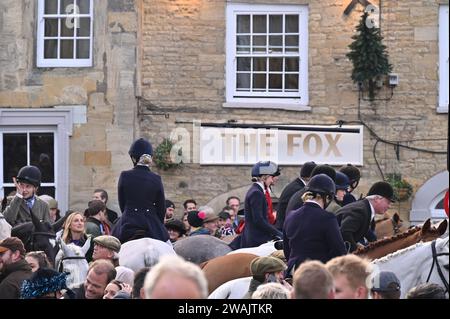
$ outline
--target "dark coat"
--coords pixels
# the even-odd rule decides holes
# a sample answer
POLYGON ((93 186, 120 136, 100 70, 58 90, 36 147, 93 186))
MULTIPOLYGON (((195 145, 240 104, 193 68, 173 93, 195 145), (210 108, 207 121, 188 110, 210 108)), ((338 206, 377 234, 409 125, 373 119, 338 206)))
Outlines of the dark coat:
POLYGON ((288 216, 291 211, 298 210, 303 205, 303 201, 301 198, 305 192, 305 190, 304 188, 297 191, 293 194, 289 200, 286 210, 286 217, 288 216))
POLYGON ((111 224, 111 225, 116 223, 114 222, 116 222, 118 218, 118 214, 114 211, 108 208, 106 210, 108 220, 111 224))
MULTIPOLYGON (((32 221, 30 211, 24 199, 19 197, 15 196, 12 200, 10 204, 5 210, 3 214, 7 222, 13 227, 23 223, 32 221)), ((47 203, 36 196, 32 209, 33 214, 40 220, 51 222, 49 214, 49 208, 47 203)))
POLYGON ((317 203, 307 202, 299 209, 294 211, 286 217, 283 234, 283 247, 284 253, 288 262, 288 268, 287 273, 293 268, 295 268, 307 259, 315 260, 319 260, 325 263, 335 257, 346 254, 344 242, 340 232, 338 223, 335 215, 322 209, 317 203))
POLYGON ((167 241, 169 237, 167 230, 164 225, 165 207, 165 198, 163 186, 160 176, 150 171, 149 167, 138 165, 132 169, 121 173, 118 183, 118 193, 119 205, 122 212, 122 216, 113 229, 113 235, 117 237, 123 243, 130 240, 147 237, 163 241, 167 241))
POLYGON ((25 259, 22 259, 6 266, 2 270, 2 279, 0 283, 0 299, 20 299, 20 290, 23 280, 30 279, 33 273, 32 272, 31 267, 25 259))
POLYGON ((275 226, 277 229, 282 230, 283 228, 284 222, 286 215, 286 211, 289 201, 293 194, 305 187, 304 182, 300 178, 296 178, 284 188, 280 196, 277 208, 277 214, 275 226))
POLYGON ((245 202, 245 226, 239 240, 240 242, 240 248, 255 247, 265 243, 271 240, 276 236, 281 237, 282 233, 269 223, 267 214, 268 206, 263 190, 256 182, 250 188, 246 195, 245 202))
POLYGON ((336 213, 337 218, 340 225, 340 230, 344 241, 350 243, 350 252, 353 252, 357 247, 356 243, 362 239, 366 234, 369 230, 371 223, 371 209, 369 201, 366 199, 362 200, 356 201, 345 206, 338 210, 336 213))

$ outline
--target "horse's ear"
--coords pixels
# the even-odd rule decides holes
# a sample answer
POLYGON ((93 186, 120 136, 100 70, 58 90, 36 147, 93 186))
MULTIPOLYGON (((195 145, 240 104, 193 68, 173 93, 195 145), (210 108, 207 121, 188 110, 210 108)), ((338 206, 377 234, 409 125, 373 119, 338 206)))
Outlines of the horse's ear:
POLYGON ((437 226, 437 231, 440 237, 442 235, 446 232, 448 224, 448 223, 447 219, 444 219, 444 220, 440 222, 438 228, 437 226))
POLYGON ((398 223, 400 220, 400 216, 396 213, 394 213, 393 217, 392 217, 395 223, 398 223))
POLYGON ((91 245, 91 241, 92 237, 90 235, 84 244, 82 248, 82 252, 83 252, 85 256, 86 254, 89 249, 91 245))
POLYGON ((431 226, 431 220, 432 219, 428 218, 423 225, 421 231, 423 233, 430 230, 431 226))

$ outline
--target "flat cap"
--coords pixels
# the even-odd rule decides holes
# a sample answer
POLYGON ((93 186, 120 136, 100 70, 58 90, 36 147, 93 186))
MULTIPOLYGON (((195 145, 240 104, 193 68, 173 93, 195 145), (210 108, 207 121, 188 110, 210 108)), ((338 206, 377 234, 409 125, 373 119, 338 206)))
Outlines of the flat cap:
POLYGON ((94 239, 94 243, 100 245, 118 253, 119 253, 120 249, 121 249, 121 245, 120 241, 116 237, 108 235, 102 235, 95 238, 94 239))
POLYGON ((252 275, 255 276, 262 276, 266 273, 271 273, 283 271, 287 268, 285 264, 281 259, 274 257, 258 257, 254 259, 253 259, 250 264, 250 270, 252 275))

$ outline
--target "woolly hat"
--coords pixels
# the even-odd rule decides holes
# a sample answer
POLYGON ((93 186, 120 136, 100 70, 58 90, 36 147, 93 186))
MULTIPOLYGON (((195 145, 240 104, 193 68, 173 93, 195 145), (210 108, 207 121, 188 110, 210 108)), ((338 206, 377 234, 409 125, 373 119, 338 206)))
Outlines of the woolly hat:
POLYGON ((59 291, 63 289, 67 289, 66 280, 68 273, 60 273, 52 269, 46 268, 39 268, 33 275, 30 279, 23 281, 20 292, 22 299, 32 299, 44 296, 49 293, 55 292, 59 291))
POLYGON ((206 216, 206 214, 204 211, 200 211, 194 210, 193 211, 189 211, 187 217, 188 223, 193 227, 201 227, 206 216))

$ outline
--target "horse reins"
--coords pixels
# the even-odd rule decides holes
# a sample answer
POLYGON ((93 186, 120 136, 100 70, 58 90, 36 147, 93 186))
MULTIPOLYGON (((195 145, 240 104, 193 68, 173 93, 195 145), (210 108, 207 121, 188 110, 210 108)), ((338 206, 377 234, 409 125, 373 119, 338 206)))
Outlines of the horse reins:
POLYGON ((449 284, 446 279, 443 273, 438 260, 437 258, 440 256, 445 255, 449 256, 449 253, 437 253, 436 248, 436 240, 434 240, 431 245, 432 250, 432 254, 433 260, 431 268, 426 281, 428 283, 430 279, 435 263, 436 265, 439 276, 444 285, 446 289, 444 293, 444 294, 448 292, 449 290, 449 284))

